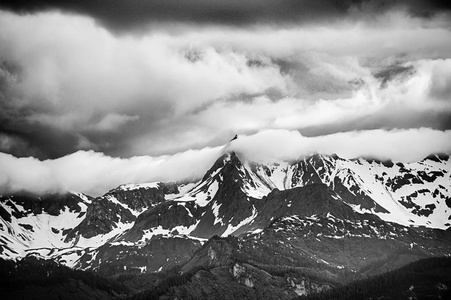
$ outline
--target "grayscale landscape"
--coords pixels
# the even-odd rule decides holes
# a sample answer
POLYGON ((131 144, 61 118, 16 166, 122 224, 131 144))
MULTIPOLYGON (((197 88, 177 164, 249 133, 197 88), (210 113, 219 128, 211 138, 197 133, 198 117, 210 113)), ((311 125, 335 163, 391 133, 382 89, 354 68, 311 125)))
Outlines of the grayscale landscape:
POLYGON ((446 1, 404 0, 253 0, 247 1, 191 0, 154 0, 70 1, 35 0, 0 2, 0 299, 440 299, 451 299, 451 6, 446 1))

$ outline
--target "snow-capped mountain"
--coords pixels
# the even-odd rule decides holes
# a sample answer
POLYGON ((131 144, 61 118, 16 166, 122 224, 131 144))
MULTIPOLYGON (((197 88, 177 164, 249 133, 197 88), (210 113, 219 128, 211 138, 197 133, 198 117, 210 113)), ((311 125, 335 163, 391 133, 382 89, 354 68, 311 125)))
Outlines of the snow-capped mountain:
POLYGON ((61 195, 31 196, 32 195, 22 196, 14 195, 0 197, 0 254, 3 259, 16 259, 31 254, 55 259, 71 267, 84 251, 99 247, 112 238, 130 228, 138 215, 143 211, 150 208, 172 196, 178 196, 179 190, 175 184, 167 183, 154 183, 150 184, 136 184, 122 185, 100 197, 95 198, 79 193, 69 193, 61 195))
POLYGON ((450 226, 451 206, 451 163, 447 155, 433 155, 421 161, 408 164, 367 160, 362 158, 349 160, 340 158, 338 156, 314 155, 294 163, 280 163, 265 165, 250 163, 244 167, 252 175, 245 188, 246 193, 250 196, 258 197, 266 194, 273 189, 283 190, 315 183, 322 183, 326 185, 357 211, 375 214, 384 220, 406 225, 422 226, 445 229, 450 226))
POLYGON ((405 261, 411 261, 421 256, 450 255, 449 231, 451 215, 451 160, 447 155, 433 155, 421 161, 407 164, 366 159, 344 159, 337 156, 313 155, 294 162, 279 162, 267 164, 245 160, 237 153, 229 152, 221 156, 199 182, 181 184, 169 183, 125 184, 96 199, 79 193, 44 197, 26 196, 3 196, 0 200, 0 258, 17 259, 30 255, 53 259, 71 267, 95 270, 105 274, 113 274, 126 271, 155 272, 186 264, 207 240, 215 236, 233 236, 240 237, 241 249, 250 249, 246 255, 270 251, 264 247, 277 243, 282 252, 297 253, 294 257, 338 268, 360 269, 378 261, 387 249, 412 249, 416 247, 422 250, 405 261), (361 243, 378 245, 371 254, 357 251, 362 258, 353 262, 349 249, 361 247, 361 243), (347 243, 348 249, 338 256, 331 256, 329 252, 313 250, 338 243, 347 243), (299 240, 309 241, 309 245, 303 244, 299 240))
POLYGON ((81 223, 86 217, 86 212, 92 201, 91 197, 78 193, 70 193, 63 195, 58 195, 38 197, 32 196, 14 196, 2 197, 0 200, 0 254, 3 259, 17 259, 25 256, 30 253, 34 253, 47 257, 65 257, 65 263, 70 265, 74 259, 79 257, 75 254, 79 248, 70 243, 65 243, 65 238, 70 231, 81 223))

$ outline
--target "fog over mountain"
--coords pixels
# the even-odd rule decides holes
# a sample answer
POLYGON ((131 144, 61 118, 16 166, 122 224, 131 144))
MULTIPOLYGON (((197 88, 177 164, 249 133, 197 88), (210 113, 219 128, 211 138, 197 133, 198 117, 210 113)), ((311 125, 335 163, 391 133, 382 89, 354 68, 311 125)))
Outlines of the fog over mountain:
POLYGON ((0 171, 0 186, 3 193, 29 192, 39 194, 73 191, 82 192, 94 196, 98 196, 121 184, 164 181, 190 182, 200 180, 216 159, 227 151, 236 151, 245 159, 270 163, 296 161, 314 153, 337 154, 346 158, 364 157, 405 162, 412 162, 420 160, 432 153, 449 153, 451 149, 451 130, 443 131, 422 128, 417 129, 382 131, 374 130, 339 133, 324 136, 308 137, 302 136, 298 131, 278 130, 267 130, 248 136, 241 136, 223 146, 205 148, 198 150, 190 150, 171 155, 153 156, 136 156, 129 158, 116 158, 92 151, 81 151, 56 159, 43 161, 30 157, 17 158, 9 154, 0 153, 0 163, 3 167, 0 171))
POLYGON ((450 6, 443 1, 277 1, 130 1, 2 1, 0 7, 0 193, 24 190, 38 192, 74 189, 98 195, 121 183, 172 179, 183 180, 201 176, 224 146, 237 133, 241 138, 233 144, 242 152, 263 157, 288 160, 314 153, 337 153, 347 157, 367 156, 404 161, 418 160, 431 153, 450 153, 451 105, 451 29, 450 6), (182 161, 191 168, 171 167, 173 161, 182 161), (112 171, 111 176, 98 178, 103 171, 112 171), (285 147, 271 149, 279 143, 285 147))
POLYGON ((317 299, 451 299, 451 4, 443 0, 273 0, 1 0, 0 5, 0 294, 2 299, 317 299))

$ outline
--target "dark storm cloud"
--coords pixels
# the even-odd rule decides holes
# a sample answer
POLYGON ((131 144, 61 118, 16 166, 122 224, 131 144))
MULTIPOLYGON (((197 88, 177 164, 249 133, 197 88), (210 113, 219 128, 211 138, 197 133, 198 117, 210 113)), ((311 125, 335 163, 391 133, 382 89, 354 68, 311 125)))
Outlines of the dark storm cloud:
POLYGON ((18 157, 32 156, 42 159, 51 159, 60 157, 78 150, 92 150, 101 151, 110 155, 122 155, 129 150, 129 145, 133 139, 145 134, 154 126, 155 122, 164 117, 169 108, 156 105, 149 108, 145 105, 130 108, 130 111, 143 110, 140 114, 142 123, 139 116, 131 117, 118 114, 96 114, 83 125, 76 125, 67 127, 52 123, 40 122, 36 119, 42 116, 58 119, 64 122, 68 119, 63 111, 56 111, 49 109, 44 109, 45 104, 33 107, 18 108, 10 98, 6 98, 0 102, 0 152, 13 154, 18 157), (121 127, 121 131, 113 130, 117 127, 121 127))
POLYGON ((36 147, 31 145, 27 139, 17 135, 11 134, 7 134, 3 132, 0 132, 0 152, 9 153, 13 153, 17 156, 22 157, 27 156, 31 156, 41 158, 45 158, 46 154, 44 153, 36 147))
POLYGON ((191 1, 175 2, 170 0, 162 2, 142 1, 136 20, 129 15, 135 8, 131 5, 127 13, 124 2, 113 1, 103 7, 94 1, 81 6, 76 2, 26 2, 32 4, 8 5, 23 15, 0 10, 0 151, 20 156, 32 155, 41 158, 56 158, 81 150, 94 150, 111 156, 159 155, 223 144, 236 134, 252 134, 265 129, 301 130, 305 134, 318 136, 329 133, 355 130, 429 127, 440 130, 449 129, 451 50, 449 23, 444 15, 430 16, 447 9, 444 5, 422 2, 363 1, 359 2, 311 1, 281 2, 276 8, 258 7, 256 3, 270 3, 266 1, 191 1), (235 24, 256 26, 187 26, 176 35, 163 23, 159 30, 143 32, 143 36, 115 34, 97 25, 109 23, 110 28, 125 30, 150 22, 167 20, 235 24), (283 22, 327 20, 342 16, 353 16, 332 25, 325 23, 282 27, 273 23, 283 22), (382 12, 374 18, 356 20, 352 17, 369 16, 369 12, 382 12), (240 12, 227 18, 224 11, 239 8, 240 12), (66 13, 57 12, 29 14, 58 8, 66 13), (78 11, 95 18, 79 16, 78 11), (412 18, 414 14, 428 18, 412 18), (391 13, 394 8, 403 10, 391 13), (283 18, 283 6, 287 11, 283 18))
POLYGON ((266 0, 251 0, 247 1, 233 0, 226 1, 218 0, 195 0, 191 1, 175 0, 150 1, 132 0, 95 1, 60 1, 46 0, 28 1, 6 1, 3 6, 12 10, 23 13, 43 10, 58 9, 87 14, 114 28, 127 28, 141 25, 153 21, 176 21, 200 23, 241 24, 263 21, 296 21, 321 17, 344 15, 352 3, 361 1, 331 1, 321 0, 309 1, 287 0, 276 1, 266 0))
POLYGON ((24 120, 29 113, 14 112, 11 116, 6 112, 13 112, 9 109, 5 109, 2 105, 0 116, 0 124, 2 124, 0 131, 0 151, 13 154, 17 156, 32 156, 43 159, 59 157, 71 152, 77 148, 78 138, 73 134, 68 132, 64 132, 52 127, 33 124, 28 123, 24 120))
POLYGON ((188 114, 216 99, 226 98, 233 94, 260 94, 273 87, 280 90, 285 84, 276 67, 270 63, 260 65, 249 63, 245 54, 232 51, 221 51, 211 47, 201 47, 189 55, 185 55, 190 48, 182 41, 175 46, 166 41, 166 36, 147 37, 143 39, 115 36, 94 24, 90 18, 57 13, 44 13, 33 15, 19 15, 1 11, 0 16, 0 83, 0 131, 4 136, 2 151, 19 156, 33 155, 42 159, 60 157, 78 150, 96 150, 111 155, 129 156, 139 154, 158 154, 184 150, 191 147, 201 148, 206 144, 199 142, 199 135, 195 134, 196 126, 185 125, 180 129, 187 134, 178 138, 186 144, 173 140, 174 133, 164 131, 165 122, 178 122, 184 114, 188 114), (136 150, 136 141, 144 146, 136 150))
POLYGON ((366 14, 378 13, 397 8, 404 9, 416 16, 425 17, 430 17, 438 12, 450 10, 449 1, 405 0, 313 0, 249 0, 245 1, 237 0, 194 0, 190 1, 178 0, 163 0, 151 1, 134 0, 90 1, 70 0, 66 1, 50 0, 7 0, 1 2, 0 7, 20 13, 30 13, 48 10, 60 10, 89 15, 108 27, 117 30, 124 30, 145 25, 157 21, 224 24, 235 25, 240 25, 256 23, 293 23, 318 21, 346 17, 351 13, 362 12, 366 14))
POLYGON ((27 106, 17 105, 15 96, 10 87, 13 83, 21 81, 25 73, 22 66, 14 62, 8 61, 4 61, 0 63, 0 152, 13 153, 18 156, 34 156, 42 159, 61 156, 71 151, 76 143, 76 138, 70 135, 63 134, 54 129, 41 126, 37 126, 26 121, 27 117, 36 113, 40 113, 49 110, 44 103, 33 103, 33 105, 27 106))

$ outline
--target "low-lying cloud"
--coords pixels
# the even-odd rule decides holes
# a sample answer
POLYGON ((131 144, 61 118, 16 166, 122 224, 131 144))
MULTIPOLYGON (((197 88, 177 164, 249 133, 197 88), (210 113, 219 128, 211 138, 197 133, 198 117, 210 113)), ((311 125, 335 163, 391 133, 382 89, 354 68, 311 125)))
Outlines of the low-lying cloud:
POLYGON ((155 157, 143 156, 128 158, 116 158, 92 151, 80 151, 57 159, 41 161, 33 157, 19 158, 0 152, 0 194, 27 192, 39 194, 56 193, 68 191, 81 192, 97 196, 121 184, 163 181, 182 181, 198 179, 214 162, 221 154, 222 148, 206 148, 201 150, 193 150, 169 156, 161 156, 155 157))
POLYGON ((19 158, 0 152, 0 194, 23 192, 29 192, 38 194, 71 191, 83 192, 95 196, 100 195, 113 188, 125 183, 137 183, 161 181, 195 181, 201 178, 204 174, 225 151, 236 151, 242 158, 254 161, 274 162, 281 161, 293 161, 314 153, 335 154, 345 158, 364 157, 378 158, 383 160, 390 159, 396 161, 409 162, 419 160, 432 153, 451 153, 451 131, 440 131, 423 128, 404 130, 378 130, 347 132, 315 137, 303 137, 298 131, 278 130, 266 130, 250 136, 241 136, 225 146, 187 151, 172 155, 151 157, 143 156, 128 158, 116 158, 92 151, 80 151, 57 159, 41 161, 35 158, 19 158))
POLYGON ((96 0, 83 7, 74 1, 1 2, 0 20, 0 193, 25 191, 42 193, 72 190, 98 195, 120 184, 134 182, 194 180, 201 177, 223 150, 222 146, 236 134, 242 136, 229 146, 252 160, 293 160, 312 153, 334 153, 346 157, 365 156, 406 161, 417 160, 433 152, 449 152, 451 120, 451 26, 449 6, 440 1, 331 1, 283 1, 275 7, 257 5, 271 1, 132 1, 115 0, 109 11, 96 0), (129 16, 140 15, 134 20, 129 16))
POLYGON ((398 130, 387 131, 379 129, 364 131, 345 132, 315 137, 304 137, 298 131, 278 130, 271 130, 263 131, 251 136, 241 137, 233 142, 229 149, 242 154, 246 159, 267 162, 272 162, 280 160, 289 161, 299 160, 305 156, 315 154, 336 154, 341 157, 348 158, 364 157, 405 162, 411 162, 420 160, 433 153, 451 153, 451 130, 443 131, 422 128, 418 129, 398 130))

